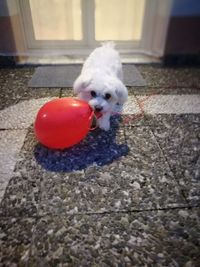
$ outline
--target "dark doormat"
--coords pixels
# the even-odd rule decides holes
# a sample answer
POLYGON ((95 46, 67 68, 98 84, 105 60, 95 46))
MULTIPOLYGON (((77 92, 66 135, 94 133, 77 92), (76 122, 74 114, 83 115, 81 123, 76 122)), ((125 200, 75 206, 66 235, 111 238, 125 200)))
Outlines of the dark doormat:
MULTIPOLYGON (((81 71, 82 65, 78 65, 72 64, 74 65, 56 66, 50 66, 38 67, 32 77, 28 84, 29 87, 37 87, 35 88, 44 87, 54 87, 52 88, 59 87, 59 88, 66 87, 72 87, 75 80, 79 75, 81 71)), ((123 67, 124 77, 124 81, 125 85, 130 86, 145 86, 146 82, 143 78, 140 73, 137 69, 133 64, 124 64, 123 67)))

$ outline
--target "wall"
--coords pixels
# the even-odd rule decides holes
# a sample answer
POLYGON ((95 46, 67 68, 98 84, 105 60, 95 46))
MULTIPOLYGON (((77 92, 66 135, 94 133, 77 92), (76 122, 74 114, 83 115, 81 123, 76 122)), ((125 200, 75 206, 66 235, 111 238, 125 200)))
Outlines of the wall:
POLYGON ((15 0, 0 0, 0 37, 1 35, 0 42, 0 55, 6 55, 17 54, 18 51, 22 51, 21 52, 25 51, 25 48, 23 36, 22 29, 21 30, 20 16, 18 12, 17 1, 15 0))
POLYGON ((196 54, 200 52, 200 0, 174 0, 171 12, 171 16, 169 24, 168 32, 166 40, 165 51, 165 55, 176 54, 196 54))
POLYGON ((178 17, 183 16, 181 17, 190 16, 199 16, 200 14, 200 1, 198 0, 174 0, 174 2, 172 8, 171 15, 174 16, 178 17))

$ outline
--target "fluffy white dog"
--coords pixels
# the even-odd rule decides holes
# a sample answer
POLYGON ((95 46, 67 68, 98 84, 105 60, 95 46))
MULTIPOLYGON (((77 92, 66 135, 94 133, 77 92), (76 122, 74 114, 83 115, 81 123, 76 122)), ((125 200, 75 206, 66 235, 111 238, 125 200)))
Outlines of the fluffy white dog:
POLYGON ((114 108, 117 103, 122 104, 127 100, 128 94, 127 90, 122 81, 123 77, 122 66, 120 59, 119 54, 114 48, 114 43, 110 42, 106 42, 100 47, 95 49, 89 56, 86 60, 83 66, 80 76, 76 80, 74 84, 74 91, 80 99, 86 100, 95 112, 101 112, 102 116, 97 121, 99 127, 104 130, 108 131, 110 128, 110 117, 112 112, 114 108))

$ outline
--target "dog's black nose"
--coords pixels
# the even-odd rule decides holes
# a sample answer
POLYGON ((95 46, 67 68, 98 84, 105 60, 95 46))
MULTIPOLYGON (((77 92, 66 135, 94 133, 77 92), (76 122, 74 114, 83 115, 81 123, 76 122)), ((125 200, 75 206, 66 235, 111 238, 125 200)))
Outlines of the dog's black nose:
POLYGON ((99 112, 102 111, 103 108, 100 106, 95 106, 95 111, 99 112))

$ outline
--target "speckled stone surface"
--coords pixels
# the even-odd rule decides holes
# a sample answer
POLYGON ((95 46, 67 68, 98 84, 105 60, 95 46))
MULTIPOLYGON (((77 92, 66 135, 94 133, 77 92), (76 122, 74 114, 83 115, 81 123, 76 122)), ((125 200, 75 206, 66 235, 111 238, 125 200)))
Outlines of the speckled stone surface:
MULTIPOLYGON (((128 150, 123 157, 116 160, 112 163, 104 165, 100 161, 100 167, 97 162, 94 166, 89 166, 85 169, 85 173, 81 172, 75 173, 72 175, 65 175, 57 180, 54 176, 45 181, 42 197, 41 214, 48 213, 59 214, 63 213, 92 212, 102 212, 114 210, 150 209, 155 208, 181 206, 186 204, 183 197, 180 193, 175 179, 158 148, 156 142, 152 138, 152 134, 149 129, 141 128, 136 128, 133 132, 126 129, 125 133, 128 150), (67 182, 68 186, 64 187, 67 182)), ((104 153, 105 159, 108 155, 104 153)))
POLYGON ((62 151, 54 151, 37 144, 31 128, 28 134, 23 148, 16 166, 14 175, 9 184, 3 200, 2 205, 5 215, 16 214, 50 214, 59 214, 85 212, 102 212, 116 210, 136 210, 184 206, 187 204, 182 194, 177 182, 156 142, 151 130, 147 127, 136 127, 133 129, 129 128, 121 129, 116 128, 108 134, 102 131, 98 130, 92 133, 81 143, 70 149, 62 151))
POLYGON ((138 96, 137 98, 139 102, 143 101, 143 109, 146 114, 191 114, 195 113, 196 114, 200 113, 200 94, 193 94, 191 95, 153 95, 145 100, 142 100, 146 98, 144 96, 138 96))
POLYGON ((154 94, 154 89, 162 95, 172 96, 183 95, 199 95, 200 69, 167 69, 156 66, 137 66, 148 85, 139 92, 137 88, 129 88, 130 96, 126 111, 121 117, 116 113, 111 120, 111 131, 106 133, 98 129, 92 132, 79 144, 70 149, 61 150, 50 150, 39 144, 34 137, 33 128, 34 113, 48 98, 73 96, 72 89, 31 89, 26 86, 35 68, 0 69, 1 107, 0 127, 1 131, 1 169, 5 172, 7 164, 9 175, 3 176, 6 180, 6 184, 0 183, 0 242, 0 266, 53 266, 123 266, 160 266, 192 267, 200 266, 199 248, 200 236, 200 223, 199 174, 200 114, 157 114, 141 113, 140 100, 154 94), (24 135, 22 139, 18 137, 21 131, 24 135), (8 137, 12 131, 12 143, 8 137))
POLYGON ((20 101, 16 104, 6 108, 4 110, 0 110, 0 129, 21 129, 28 128, 34 121, 36 117, 37 113, 41 106, 42 106, 47 102, 56 98, 39 98, 41 99, 36 99, 26 100, 20 101))
POLYGON ((6 69, 1 69, 0 71, 2 79, 1 85, 0 96, 1 99, 0 104, 0 109, 5 109, 3 108, 8 107, 17 103, 21 100, 35 99, 39 98, 48 97, 59 97, 61 89, 57 88, 51 88, 50 90, 47 88, 37 88, 39 89, 32 88, 28 88, 28 82, 32 76, 34 72, 34 68, 17 68, 12 69, 8 68, 6 69))
POLYGON ((162 149, 162 150, 166 157, 172 171, 176 174, 179 184, 184 187, 184 191, 190 203, 200 204, 200 147, 200 124, 185 123, 179 120, 179 125, 173 123, 170 126, 169 123, 159 127, 152 128, 152 130, 162 149))
MULTIPOLYGON (((0 191, 5 190, 9 182, 10 178, 12 178, 13 171, 16 163, 16 158, 17 158, 23 144, 26 135, 26 131, 22 130, 2 130, 4 131, 0 131, 0 191), (9 153, 6 152, 9 151, 9 153)), ((3 194, 0 194, 0 203, 3 196, 3 194)))
POLYGON ((180 124, 185 124, 190 125, 195 124, 193 125, 200 124, 200 114, 156 114, 152 115, 148 114, 145 114, 145 125, 157 126, 161 126, 165 125, 166 128, 171 128, 173 125, 174 127, 180 124))
POLYGON ((137 66, 138 70, 142 73, 141 74, 146 81, 148 86, 152 87, 164 87, 171 88, 169 87, 175 88, 180 87, 193 88, 200 88, 200 69, 198 68, 165 68, 158 65, 151 66, 147 65, 140 65, 142 66, 137 66))
POLYGON ((194 230, 200 227, 198 215, 199 209, 189 210, 181 209, 183 210, 163 211, 154 211, 138 213, 118 213, 95 215, 73 215, 65 217, 56 216, 54 217, 46 216, 38 220, 33 237, 33 242, 30 259, 28 262, 29 266, 198 266, 200 262, 198 255, 199 251, 199 233, 194 230))
POLYGON ((32 243, 32 236, 35 224, 36 224, 36 219, 32 217, 25 217, 21 218, 12 216, 13 217, 1 217, 0 224, 0 266, 27 266, 28 261, 29 259, 31 243, 32 243))
POLYGON ((75 96, 72 88, 61 88, 61 97, 74 97, 75 96))
POLYGON ((13 175, 9 182, 0 207, 0 214, 3 216, 36 216, 38 211, 39 197, 40 197, 42 176, 45 171, 37 163, 33 153, 33 149, 37 142, 35 139, 33 132, 33 127, 27 130, 25 141, 20 154, 18 155, 13 175))

